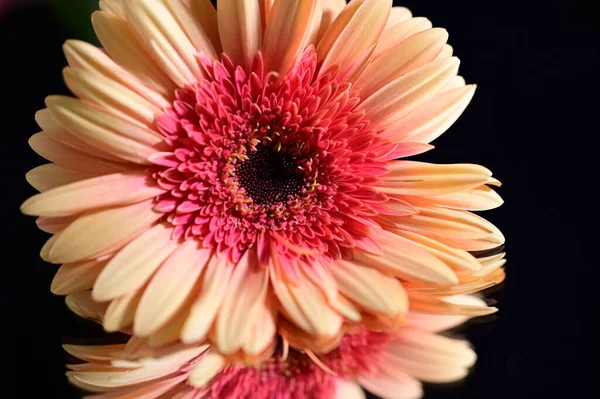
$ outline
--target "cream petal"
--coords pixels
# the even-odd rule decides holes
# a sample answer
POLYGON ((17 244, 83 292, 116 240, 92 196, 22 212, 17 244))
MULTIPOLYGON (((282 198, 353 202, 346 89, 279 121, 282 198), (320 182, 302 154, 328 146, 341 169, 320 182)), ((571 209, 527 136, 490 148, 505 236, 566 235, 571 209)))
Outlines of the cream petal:
POLYGON ((197 51, 211 59, 216 60, 220 53, 220 42, 217 42, 218 46, 218 52, 213 43, 215 29, 218 37, 218 29, 217 24, 216 11, 209 1, 179 0, 161 0, 168 9, 197 51), (202 22, 207 22, 206 26, 202 22), (203 17, 201 13, 205 14, 203 17))
POLYGON ((59 166, 83 172, 88 172, 95 175, 101 175, 127 171, 130 169, 127 165, 96 158, 74 148, 55 140, 48 134, 43 131, 32 136, 29 140, 30 147, 39 155, 59 166))
POLYGON ((409 18, 398 23, 390 27, 386 27, 379 40, 375 54, 375 58, 377 58, 401 42, 418 33, 432 28, 432 23, 428 19, 421 17, 409 18))
MULTIPOLYGON (((36 195, 28 199, 21 207, 22 212, 29 215, 46 216, 66 216, 98 208, 125 205, 139 202, 162 194, 165 190, 158 186, 152 178, 144 171, 134 171, 89 178, 54 188, 41 194, 36 195)), ((63 172, 62 177, 69 177, 68 170, 58 166, 59 170, 55 173, 63 172)), ((49 178, 44 183, 48 184, 49 178)))
POLYGON ((121 2, 121 0, 100 0, 100 10, 110 12, 119 17, 124 18, 124 14, 121 2))
POLYGON ((277 327, 273 310, 271 305, 264 302, 258 304, 258 309, 254 324, 243 344, 242 348, 245 353, 251 356, 257 356, 264 352, 273 342, 277 332, 277 327))
POLYGON ((413 15, 411 11, 407 7, 395 6, 391 10, 388 20, 385 27, 387 29, 396 25, 401 22, 411 19, 413 15))
POLYGON ((342 317, 330 307, 324 294, 313 282, 302 274, 298 274, 298 281, 293 283, 286 281, 282 274, 281 265, 275 264, 271 261, 269 265, 271 284, 278 299, 287 317, 302 329, 312 335, 320 337, 333 337, 340 331, 342 324, 342 317))
POLYGON ((196 84, 203 76, 195 55, 197 50, 166 5, 160 0, 147 0, 143 1, 133 0, 123 0, 122 4, 128 21, 138 39, 144 46, 156 63, 180 88, 196 84))
POLYGON ((182 307, 194 288, 211 255, 211 251, 198 248, 198 244, 194 240, 183 243, 161 266, 146 289, 140 303, 135 317, 134 330, 135 335, 144 337, 153 333, 161 327, 182 307))
POLYGON ((217 255, 213 255, 206 267, 200 294, 192 306, 188 317, 181 331, 181 340, 185 343, 193 343, 201 341, 205 339, 211 327, 223 300, 234 268, 234 265, 228 263, 227 259, 222 258, 217 255))
POLYGON ((331 267, 331 271, 335 277, 339 286, 339 290, 343 295, 359 305, 369 312, 376 313, 383 313, 392 317, 404 313, 408 310, 408 298, 404 289, 400 283, 396 278, 386 276, 372 268, 363 266, 354 262, 339 260, 331 267))
POLYGON ((388 219, 392 221, 394 227, 419 234, 453 240, 474 240, 492 238, 499 232, 496 227, 486 220, 477 215, 466 211, 456 210, 434 207, 424 207, 418 206, 419 214, 400 217, 392 217, 388 219))
MULTIPOLYGON (((408 313, 406 315, 407 325, 423 330, 433 332, 440 332, 454 328, 462 324, 470 318, 466 316, 438 315, 434 314, 408 313)), ((444 298, 445 301, 469 306, 482 307, 486 306, 485 302, 478 298, 472 295, 464 295, 444 298)))
POLYGON ((495 209, 503 204, 503 199, 493 189, 486 185, 482 185, 472 189, 443 195, 435 196, 427 198, 427 201, 435 205, 448 208, 461 210, 480 211, 495 209))
POLYGON ((84 172, 67 168, 54 164, 44 164, 33 169, 26 174, 26 179, 29 184, 37 190, 43 193, 36 195, 25 202, 22 206, 21 211, 30 215, 35 215, 35 213, 29 213, 26 206, 31 200, 35 201, 35 199, 48 193, 66 186, 94 178, 99 175, 96 173, 84 172))
POLYGON ((65 299, 65 303, 72 312, 81 317, 87 319, 100 323, 101 323, 108 305, 107 303, 101 303, 94 301, 91 297, 91 291, 84 291, 69 295, 65 299))
POLYGON ((220 355, 213 352, 209 352, 198 361, 188 378, 188 383, 194 387, 199 388, 204 386, 209 383, 211 379, 217 375, 225 365, 225 359, 220 355))
POLYGON ((238 351, 248 339, 252 328, 261 314, 260 310, 266 296, 269 278, 268 270, 259 265, 255 250, 247 250, 235 267, 227 288, 225 296, 216 319, 214 339, 220 353, 224 355, 231 355, 238 351))
POLYGON ((322 9, 321 0, 278 0, 274 2, 266 28, 265 37, 263 47, 263 53, 266 71, 274 71, 281 75, 285 74, 293 65, 307 46, 314 43, 322 15, 322 9))
POLYGON ((39 217, 36 219, 36 223, 39 229, 45 232, 53 234, 65 229, 71 223, 76 219, 76 216, 70 216, 66 217, 58 217, 54 218, 50 217, 39 217))
POLYGON ((160 94, 167 99, 172 99, 176 87, 172 80, 160 69, 135 36, 128 22, 121 18, 106 12, 100 11, 92 13, 92 22, 96 33, 99 39, 106 51, 114 61, 133 76, 137 77, 142 83, 160 94))
POLYGON ((452 77, 456 75, 459 65, 458 59, 454 57, 432 62, 406 74, 383 87, 365 100, 360 107, 368 112, 370 119, 376 128, 386 128, 425 104, 437 95, 452 77))
POLYGON ((103 151, 128 161, 141 164, 149 164, 148 157, 157 152, 164 151, 168 149, 162 137, 155 131, 133 124, 77 99, 63 96, 51 96, 46 99, 46 103, 54 118, 64 127, 86 143, 103 151))
POLYGON ((346 0, 323 0, 322 5, 323 11, 319 31, 317 35, 317 44, 325 33, 329 27, 337 17, 343 10, 347 5, 346 0))
POLYGON ((179 341, 179 337, 188 315, 188 309, 184 306, 182 309, 167 321, 168 322, 147 337, 148 345, 153 348, 167 347, 179 341))
POLYGON ((148 229, 162 214, 152 211, 154 200, 150 200, 122 207, 104 209, 84 214, 78 218, 62 232, 50 251, 49 257, 53 263, 68 263, 75 262, 99 255, 118 248, 126 243, 132 238, 148 229))
POLYGON ((210 40, 216 53, 219 54, 222 52, 222 48, 219 35, 217 12, 210 0, 176 0, 183 4, 194 19, 196 25, 201 26, 204 33, 210 40))
POLYGON ((466 302, 455 301, 453 297, 442 298, 427 294, 415 291, 408 291, 410 308, 411 313, 420 313, 436 315, 453 316, 459 316, 474 317, 483 316, 495 313, 498 309, 494 307, 481 306, 480 304, 474 304, 466 302))
POLYGON ((415 233, 399 229, 395 229, 393 232, 410 240, 416 245, 433 255, 455 270, 461 270, 473 272, 481 270, 481 265, 474 256, 465 251, 445 245, 434 239, 415 233))
POLYGON ((79 359, 89 362, 105 362, 124 357, 125 353, 124 354, 125 344, 117 344, 115 345, 63 345, 64 350, 71 355, 79 359))
MULTIPOLYGON (((128 327, 133 323, 135 314, 144 290, 140 289, 132 291, 121 297, 112 300, 109 305, 104 316, 103 325, 106 332, 116 332, 128 327)), ((94 296, 93 291, 92 294, 94 296)))
POLYGON ((391 0, 355 0, 346 7, 325 33, 317 47, 318 58, 323 61, 321 68, 321 73, 325 72, 331 67, 338 65, 342 68, 341 73, 351 74, 358 65, 353 65, 355 60, 364 54, 376 44, 383 30, 391 9, 391 0))
POLYGON ((126 294, 142 286, 158 268, 162 263, 179 245, 178 241, 171 238, 173 228, 169 225, 158 224, 132 241, 114 256, 99 276, 94 286, 93 293, 94 300, 107 301, 126 294))
POLYGON ((382 256, 370 254, 355 248, 354 255, 355 260, 366 266, 372 267, 387 275, 392 275, 408 281, 420 281, 429 282, 437 284, 457 284, 458 280, 454 272, 444 263, 437 258, 407 239, 387 231, 386 230, 372 230, 372 237, 381 247, 384 253, 382 256))
POLYGON ((92 146, 88 144, 76 135, 70 132, 59 124, 52 115, 49 109, 44 109, 37 112, 35 116, 36 121, 43 130, 43 133, 48 135, 54 140, 64 145, 95 157, 115 161, 122 162, 122 160, 115 156, 92 146))
POLYGON ((446 29, 434 28, 414 35, 392 47, 369 64, 365 72, 356 84, 360 87, 360 93, 361 97, 367 98, 378 90, 394 80, 434 60, 449 37, 446 29))
POLYGON ((171 105, 169 99, 174 93, 168 93, 168 98, 151 87, 144 84, 136 77, 131 74, 113 61, 103 50, 83 41, 75 40, 67 40, 64 45, 63 49, 68 62, 72 68, 99 75, 116 83, 113 84, 123 85, 144 98, 159 109, 163 109, 171 105))
POLYGON ((230 57, 234 64, 249 68, 252 64, 256 55, 262 44, 262 32, 260 8, 257 0, 231 0, 217 3, 217 12, 219 31, 224 53, 230 57))
POLYGON ((494 272, 503 266, 506 262, 505 256, 506 254, 504 252, 499 254, 491 256, 478 259, 482 266, 481 270, 474 274, 475 276, 479 277, 483 277, 488 275, 494 272))
POLYGON ((430 143, 446 131, 462 114, 472 99, 476 89, 476 85, 468 85, 443 92, 426 104, 409 114, 394 125, 394 128, 384 131, 381 136, 393 142, 400 141, 404 141, 430 143))
POLYGON ((393 377, 385 374, 375 375, 367 375, 361 376, 358 380, 361 385, 370 392, 379 396, 383 399, 420 399, 423 395, 423 391, 420 382, 406 373, 396 373, 393 377))
POLYGON ((388 162, 390 172, 381 178, 382 182, 378 184, 377 190, 389 195, 422 196, 432 196, 452 193, 470 189, 486 183, 492 174, 489 170, 479 165, 471 164, 433 164, 421 162, 400 160, 388 162))
MULTIPOLYGON (((453 56, 453 54, 454 50, 452 46, 448 44, 444 44, 440 52, 436 58, 437 59, 449 58, 453 56)), ((462 78, 457 76, 453 80, 453 81, 459 78, 462 78)))
POLYGON ((388 344, 387 360, 397 367, 426 382, 441 383, 451 382, 464 378, 476 359, 475 353, 469 346, 467 342, 452 339, 412 328, 408 327, 399 329, 396 333, 397 339, 388 344))
POLYGON ((125 85, 97 73, 75 68, 66 68, 63 72, 65 82, 69 88, 77 97, 97 105, 104 110, 129 122, 145 127, 153 125, 155 116, 162 111, 147 100, 125 85))
POLYGON ((335 381, 335 393, 332 399, 366 399, 365 393, 359 385, 355 383, 338 377, 335 381))
POLYGON ((51 284, 51 290, 54 295, 67 295, 91 289, 97 277, 108 261, 107 259, 100 261, 95 259, 88 261, 64 264, 57 272, 51 284))

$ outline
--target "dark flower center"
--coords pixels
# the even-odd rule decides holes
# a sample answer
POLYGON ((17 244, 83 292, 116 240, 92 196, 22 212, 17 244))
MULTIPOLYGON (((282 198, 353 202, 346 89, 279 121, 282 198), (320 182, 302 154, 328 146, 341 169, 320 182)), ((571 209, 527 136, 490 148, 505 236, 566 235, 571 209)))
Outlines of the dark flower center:
POLYGON ((287 153, 275 150, 263 145, 258 145, 255 151, 249 151, 247 159, 236 167, 236 172, 239 186, 245 189, 247 196, 251 198, 255 204, 267 206, 273 205, 279 203, 283 203, 299 194, 304 185, 304 177, 300 170, 294 157, 287 153))

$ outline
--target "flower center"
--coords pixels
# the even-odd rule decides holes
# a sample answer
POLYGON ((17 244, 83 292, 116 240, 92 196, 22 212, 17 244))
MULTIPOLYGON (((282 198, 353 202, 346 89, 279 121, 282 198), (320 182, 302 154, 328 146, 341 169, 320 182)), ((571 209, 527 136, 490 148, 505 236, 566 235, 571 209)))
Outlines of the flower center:
POLYGON ((236 167, 236 173, 239 185, 253 201, 257 205, 269 206, 280 203, 284 203, 299 194, 304 185, 304 179, 298 168, 295 158, 284 152, 275 150, 263 145, 259 145, 255 150, 248 153, 248 158, 236 167))

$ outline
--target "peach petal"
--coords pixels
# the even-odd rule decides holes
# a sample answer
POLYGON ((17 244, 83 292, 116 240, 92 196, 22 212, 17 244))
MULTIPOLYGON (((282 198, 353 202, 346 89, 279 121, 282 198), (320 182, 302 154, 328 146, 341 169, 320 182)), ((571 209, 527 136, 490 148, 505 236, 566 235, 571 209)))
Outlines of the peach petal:
POLYGON ((29 140, 30 147, 39 155, 59 166, 83 172, 88 172, 95 175, 101 175, 119 172, 123 172, 130 169, 127 165, 113 162, 97 158, 62 143, 54 139, 48 134, 43 131, 32 136, 29 140))
MULTIPOLYGON (((343 68, 352 67, 354 61, 376 44, 382 32, 389 15, 392 3, 390 0, 355 0, 345 8, 324 35, 317 48, 318 59, 323 60, 321 68, 322 73, 332 66, 339 65, 343 68)), ((342 70, 351 75, 351 71, 342 70)))
POLYGON ((170 106, 168 98, 174 94, 169 92, 167 98, 158 91, 147 85, 131 74, 118 64, 102 50, 88 43, 77 40, 67 40, 63 47, 64 53, 71 68, 85 71, 89 73, 99 75, 113 81, 117 84, 125 86, 147 100, 160 110, 170 106))
POLYGON ((33 169, 26 174, 26 179, 29 184, 37 190, 43 193, 30 198, 22 206, 21 211, 27 214, 34 215, 36 213, 28 213, 28 210, 25 206, 32 200, 55 190, 90 179, 95 178, 99 174, 70 169, 54 164, 44 164, 33 169))
MULTIPOLYGON (((104 316, 103 325, 106 332, 116 332, 130 326, 133 322, 139 302, 143 293, 143 289, 139 289, 130 292, 121 297, 112 300, 109 305, 104 316)), ((94 298, 94 294, 92 291, 92 295, 94 298)))
POLYGON ((448 208, 460 210, 481 211, 494 209, 502 205, 504 201, 494 190, 486 185, 482 185, 465 191, 430 197, 427 198, 427 201, 435 205, 448 208))
POLYGON ((465 251, 445 245, 434 239, 422 235, 407 231, 398 229, 394 229, 393 232, 410 240, 415 244, 435 256, 453 269, 469 271, 478 271, 481 269, 481 265, 475 257, 465 251))
POLYGON ((423 391, 420 382, 406 373, 395 373, 394 377, 387 375, 366 375, 358 378, 359 383, 370 392, 379 396, 384 399, 420 399, 423 395, 423 391))
POLYGON ((64 264, 60 268, 55 275, 51 285, 51 290, 54 295, 67 295, 91 289, 97 277, 105 266, 108 261, 107 259, 100 261, 95 259, 88 261, 64 264))
POLYGON ((96 33, 100 41, 108 54, 117 64, 133 76, 137 77, 142 83, 168 99, 172 98, 176 86, 173 82, 157 65, 135 36, 128 22, 121 18, 113 14, 102 11, 97 11, 92 14, 92 22, 96 33))
POLYGON ((360 88, 360 97, 367 98, 378 90, 394 80, 434 60, 441 50, 448 38, 448 34, 445 29, 437 28, 433 28, 416 34, 400 42, 383 53, 378 54, 377 58, 368 66, 362 77, 357 83, 360 88))
POLYGON ((94 104, 116 116, 135 124, 142 126, 152 126, 154 122, 155 116, 162 111, 144 98, 128 87, 102 75, 82 69, 72 68, 65 68, 63 74, 65 82, 71 91, 80 98, 94 104))
POLYGON ((366 399, 365 393, 359 385, 353 382, 352 382, 339 378, 335 380, 335 393, 333 399, 366 399))
POLYGON ((408 299, 403 287, 397 279, 383 275, 375 269, 351 262, 341 260, 331 267, 331 271, 335 277, 338 283, 340 291, 343 295, 362 307, 369 312, 376 313, 384 313, 393 316, 405 313, 408 309, 408 299))
POLYGON ((319 31, 317 35, 317 44, 325 33, 329 27, 337 17, 343 10, 347 5, 346 0, 323 0, 322 3, 323 11, 319 31))
POLYGON ((178 244, 176 240, 171 239, 172 227, 161 224, 158 224, 135 239, 127 245, 114 256, 99 276, 94 286, 93 293, 94 299, 100 301, 111 300, 137 289, 143 285, 158 268, 167 257, 177 248, 178 244))
POLYGON ((394 6, 391 10, 388 20, 386 24, 385 29, 387 29, 396 25, 401 22, 411 19, 413 16, 412 12, 408 8, 399 6, 394 6))
POLYGON ((70 132, 59 124, 52 115, 49 109, 44 109, 37 112, 35 116, 36 121, 43 130, 43 133, 48 135, 52 139, 66 146, 93 156, 98 158, 115 161, 122 162, 122 159, 119 158, 94 147, 88 144, 76 135, 70 132))
POLYGON ((398 44, 415 34, 432 28, 432 23, 428 19, 421 17, 411 18, 402 21, 390 27, 386 27, 379 40, 376 52, 375 53, 375 58, 377 58, 398 44))
POLYGON ((462 114, 472 99, 476 89, 475 85, 460 87, 443 92, 424 106, 411 113, 394 125, 394 128, 384 132, 381 136, 393 142, 402 141, 429 143, 434 140, 446 131, 462 114))
POLYGON ((379 191, 389 195, 424 196, 432 196, 452 193, 470 189, 486 183, 491 175, 491 171, 479 165, 473 164, 452 164, 444 165, 402 160, 389 162, 390 173, 382 177, 382 182, 378 186, 379 191))
POLYGON ((341 329, 342 319, 338 313, 334 311, 327 303, 327 299, 323 293, 315 284, 302 274, 298 274, 298 281, 293 283, 285 281, 284 275, 280 265, 272 260, 269 265, 271 284, 285 314, 296 324, 303 330, 312 335, 320 337, 334 337, 341 329))
MULTIPOLYGON (((466 316, 440 315, 433 314, 413 313, 409 312, 406 316, 408 325, 426 331, 435 332, 439 332, 452 329, 466 322, 470 318, 466 316)), ((457 304, 479 307, 485 307, 486 305, 484 301, 472 295, 463 295, 444 298, 445 301, 457 304)))
POLYGON ((216 41, 219 52, 215 49, 215 45, 212 40, 218 37, 218 28, 217 24, 216 11, 209 1, 178 0, 170 1, 161 0, 168 9, 178 24, 181 29, 187 36, 190 41, 198 52, 211 59, 216 60, 220 53, 220 41, 216 41))
POLYGON ((88 144, 110 154, 116 155, 124 160, 141 164, 149 164, 148 157, 156 152, 163 151, 167 149, 164 139, 156 132, 124 120, 108 113, 94 106, 87 104, 80 100, 63 96, 51 96, 46 99, 46 103, 54 118, 69 131, 88 144))
POLYGON ((218 3, 217 8, 218 25, 221 41, 223 48, 223 52, 229 56, 235 65, 241 65, 247 67, 251 66, 255 56, 262 45, 262 33, 260 8, 257 0, 231 0, 218 3))
POLYGON ((84 214, 78 218, 63 231, 49 253, 49 257, 53 263, 71 263, 99 255, 116 247, 121 246, 137 235, 147 230, 162 214, 157 213, 152 210, 153 200, 142 202, 122 207, 104 209, 84 214))
POLYGON ((225 365, 225 360, 221 355, 211 352, 202 357, 195 366, 195 367, 188 377, 188 383, 194 387, 199 388, 204 386, 209 383, 212 378, 216 376, 225 365))
MULTIPOLYGON (((224 355, 231 355, 238 351, 248 339, 252 328, 261 314, 260 309, 266 298, 269 276, 268 270, 260 266, 254 250, 248 250, 235 267, 226 290, 225 296, 216 319, 214 338, 220 353, 224 355)), ((266 348, 261 348, 260 352, 266 348)))
POLYGON ((100 10, 110 12, 122 18, 124 18, 124 14, 122 5, 121 0, 100 0, 100 4, 99 6, 100 10))
POLYGON ((457 73, 459 65, 458 59, 454 57, 447 59, 437 60, 412 71, 388 84, 363 101, 360 108, 368 111, 373 125, 378 128, 384 128, 388 127, 425 104, 437 95, 453 76, 457 73))
POLYGON ((383 249, 384 255, 380 256, 370 254, 357 249, 354 250, 354 258, 360 263, 374 268, 385 274, 395 276, 408 281, 421 281, 442 284, 454 284, 458 283, 458 279, 452 270, 444 263, 427 251, 421 248, 409 240, 405 238, 384 230, 373 230, 372 237, 383 249))
POLYGON ((460 316, 473 317, 483 316, 495 313, 499 309, 492 307, 482 306, 478 304, 465 303, 442 298, 414 291, 408 291, 410 308, 410 312, 415 313, 422 313, 436 315, 460 316))
POLYGON ((177 86, 182 87, 195 84, 203 76, 200 66, 195 58, 196 48, 190 40, 172 12, 173 8, 169 9, 161 0, 147 0, 143 1, 133 0, 123 0, 122 2, 126 17, 137 38, 157 64, 171 79, 177 86))
POLYGON ((194 343, 199 342, 205 339, 211 327, 223 300, 235 265, 230 265, 227 260, 214 254, 208 263, 204 274, 202 287, 197 299, 192 306, 188 317, 181 331, 181 340, 185 343, 194 343))
POLYGON ((45 232, 53 234, 65 229, 70 224, 78 217, 75 216, 69 216, 65 217, 37 217, 36 223, 39 229, 45 232))
POLYGON ((274 71, 283 76, 293 65, 307 46, 314 42, 317 34, 316 30, 320 25, 322 13, 321 0, 278 0, 274 2, 266 28, 263 51, 265 66, 265 71, 274 71))
POLYGON ((184 304, 195 286, 211 255, 211 251, 204 249, 200 249, 195 241, 186 241, 166 259, 157 272, 152 278, 142 297, 135 317, 134 328, 135 335, 143 337, 150 335, 163 326, 184 304))
POLYGON ((210 0, 176 0, 183 4, 195 21, 195 25, 201 27, 205 35, 209 38, 216 53, 219 54, 222 52, 222 48, 219 33, 217 14, 217 12, 210 0))
MULTIPOLYGON (((54 188, 41 194, 36 195, 28 199, 21 207, 22 212, 29 215, 48 216, 66 216, 97 208, 132 204, 163 194, 164 189, 156 185, 154 181, 149 181, 146 171, 134 171, 89 178, 54 188)), ((68 178, 72 173, 61 167, 55 167, 59 169, 55 173, 59 176, 68 178), (65 174, 58 175, 59 171, 65 174)), ((49 178, 42 180, 47 184, 53 180, 49 178)), ((84 172, 75 172, 79 174, 84 172)))
POLYGON ((65 299, 65 303, 72 312, 81 317, 90 320, 101 323, 108 305, 107 303, 101 303, 94 301, 91 297, 91 291, 84 291, 69 295, 65 299))

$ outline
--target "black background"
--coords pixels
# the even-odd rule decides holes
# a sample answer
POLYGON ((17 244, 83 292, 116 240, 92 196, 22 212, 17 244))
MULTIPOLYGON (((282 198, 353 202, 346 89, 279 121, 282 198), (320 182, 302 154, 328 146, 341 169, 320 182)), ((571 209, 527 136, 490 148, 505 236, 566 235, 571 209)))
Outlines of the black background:
MULTIPOLYGON (((504 184, 499 191, 506 201, 504 207, 484 214, 501 228, 507 237, 507 282, 488 293, 502 310, 494 317, 474 322, 458 331, 472 341, 479 354, 479 361, 466 381, 450 386, 426 387, 426 398, 546 398, 597 397, 592 390, 598 363, 593 361, 599 343, 593 339, 592 323, 597 316, 595 292, 598 286, 591 273, 597 262, 596 228, 598 127, 599 23, 591 6, 593 2, 509 1, 402 1, 417 16, 427 16, 435 26, 447 28, 455 53, 461 60, 461 73, 469 83, 478 83, 478 91, 468 110, 446 134, 435 142, 436 149, 420 159, 439 162, 471 162, 487 165, 504 184)), ((35 228, 34 219, 19 215, 19 204, 35 191, 24 181, 26 171, 44 162, 28 148, 27 138, 38 131, 33 116, 47 94, 67 93, 60 74, 66 64, 61 51, 63 41, 78 34, 45 4, 19 8, 0 18, 0 133, 2 141, 2 270, 0 281, 4 369, 0 378, 1 398, 78 397, 63 377, 66 358, 60 344, 102 334, 100 329, 68 313, 62 298, 51 296, 48 286, 57 267, 43 263, 37 254, 47 236, 35 228)), ((56 0, 76 4, 77 0, 56 0)))

